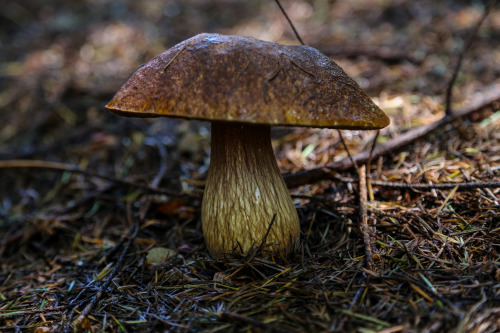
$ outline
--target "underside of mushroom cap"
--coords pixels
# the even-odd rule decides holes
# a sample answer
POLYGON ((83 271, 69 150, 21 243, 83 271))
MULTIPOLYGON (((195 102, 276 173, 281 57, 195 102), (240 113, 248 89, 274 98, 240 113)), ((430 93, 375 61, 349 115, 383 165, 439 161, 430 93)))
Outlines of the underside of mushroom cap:
POLYGON ((303 46, 288 46, 246 37, 211 34, 200 34, 181 43, 161 54, 137 70, 106 106, 110 111, 124 116, 143 117, 169 116, 194 119, 252 123, 279 126, 302 126, 353 129, 378 129, 389 125, 389 119, 366 94, 337 64, 314 48, 303 46))

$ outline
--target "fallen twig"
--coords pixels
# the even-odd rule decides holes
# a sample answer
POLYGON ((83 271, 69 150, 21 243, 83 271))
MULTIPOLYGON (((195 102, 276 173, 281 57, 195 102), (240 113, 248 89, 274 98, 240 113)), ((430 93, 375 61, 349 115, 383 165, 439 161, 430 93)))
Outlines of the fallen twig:
POLYGON ((365 247, 365 259, 369 266, 373 263, 372 256, 373 256, 372 245, 371 231, 368 225, 367 208, 367 196, 366 173, 366 167, 363 163, 358 169, 359 181, 360 219, 360 229, 363 236, 364 243, 365 247))
POLYGON ((400 183, 377 181, 372 181, 372 185, 396 188, 415 189, 452 189, 458 186, 458 188, 465 189, 491 188, 500 188, 500 182, 480 182, 460 183, 456 183, 418 184, 412 184, 400 183))
POLYGON ((367 187, 370 200, 371 201, 375 200, 374 199, 371 178, 371 164, 373 156, 373 152, 377 144, 377 140, 379 136, 381 130, 377 130, 376 134, 373 140, 368 160, 367 159, 366 169, 368 170, 367 175, 367 187))
MULTIPOLYGON (((467 105, 431 124, 413 128, 409 130, 405 133, 391 140, 377 146, 373 151, 372 158, 376 158, 395 151, 404 147, 438 129, 460 118, 481 110, 500 100, 500 84, 495 84, 467 105)), ((325 179, 331 178, 331 171, 336 170, 344 170, 353 167, 354 162, 359 164, 364 163, 370 158, 370 150, 366 150, 352 155, 352 162, 349 157, 345 158, 340 161, 328 164, 321 167, 283 176, 288 187, 292 188, 306 184, 310 184, 325 179)))
MULTIPOLYGON (((417 183, 411 183, 413 184, 405 183, 389 182, 372 180, 371 183, 376 186, 381 186, 390 188, 411 189, 452 189, 458 186, 459 189, 469 189, 492 188, 500 188, 500 182, 464 182, 456 183, 452 182, 446 183, 431 183, 427 184, 417 183)), ((353 183, 357 182, 356 178, 346 177, 341 177, 337 175, 330 177, 339 181, 353 183)))
POLYGON ((96 173, 85 170, 73 165, 59 162, 40 160, 4 160, 0 162, 0 168, 35 168, 52 170, 65 171, 103 179, 115 183, 126 186, 145 190, 150 193, 155 193, 181 197, 190 195, 178 192, 165 189, 160 189, 153 187, 155 184, 151 186, 130 181, 106 175, 96 173))

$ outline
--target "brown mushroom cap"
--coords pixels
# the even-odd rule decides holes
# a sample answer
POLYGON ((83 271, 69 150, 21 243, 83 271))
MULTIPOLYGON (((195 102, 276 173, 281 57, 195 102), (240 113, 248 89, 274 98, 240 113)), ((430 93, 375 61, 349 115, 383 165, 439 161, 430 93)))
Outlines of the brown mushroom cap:
POLYGON ((245 37, 214 34, 200 34, 178 44, 155 58, 140 68, 105 107, 111 111, 124 116, 146 117, 167 116, 195 119, 286 126, 304 126, 351 129, 376 129, 386 127, 391 121, 373 102, 359 86, 332 60, 315 49, 307 46, 287 46, 245 37))

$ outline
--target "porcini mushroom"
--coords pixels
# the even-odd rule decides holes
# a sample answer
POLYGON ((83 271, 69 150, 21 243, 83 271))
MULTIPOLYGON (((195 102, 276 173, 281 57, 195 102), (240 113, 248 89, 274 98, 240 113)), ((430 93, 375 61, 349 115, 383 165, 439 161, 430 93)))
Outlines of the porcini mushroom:
POLYGON ((232 251, 247 253, 264 240, 270 244, 266 251, 288 253, 293 249, 299 237, 299 219, 292 200, 277 165, 271 144, 270 126, 299 126, 353 129, 378 129, 389 125, 389 119, 345 72, 329 58, 313 48, 305 46, 287 46, 246 37, 215 34, 201 34, 180 43, 145 64, 129 79, 105 107, 118 115, 142 117, 168 116, 211 121, 212 137, 211 160, 202 205, 202 226, 206 244, 211 254, 217 257, 232 251))

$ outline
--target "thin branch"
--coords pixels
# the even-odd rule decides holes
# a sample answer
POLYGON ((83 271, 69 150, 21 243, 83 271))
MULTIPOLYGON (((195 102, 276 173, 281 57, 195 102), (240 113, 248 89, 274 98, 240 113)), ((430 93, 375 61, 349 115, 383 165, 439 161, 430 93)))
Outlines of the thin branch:
POLYGON ((459 183, 448 183, 416 184, 411 184, 390 182, 376 181, 372 181, 372 185, 387 187, 395 188, 412 189, 454 189, 457 185, 459 189, 471 189, 494 188, 500 188, 500 182, 481 182, 459 183))
MULTIPOLYGON (((373 151, 372 158, 376 158, 399 150, 424 137, 437 129, 441 129, 446 125, 460 118, 481 110, 500 100, 500 84, 495 84, 484 91, 481 96, 475 99, 467 105, 449 115, 447 115, 434 123, 413 128, 409 130, 405 133, 395 138, 377 146, 373 151)), ((325 179, 332 178, 332 170, 344 170, 353 167, 353 161, 356 163, 365 163, 370 156, 370 150, 365 150, 352 156, 352 162, 350 158, 345 158, 341 161, 330 163, 321 167, 283 176, 288 187, 292 188, 306 184, 310 184, 325 179)))
POLYGON ((366 167, 368 171, 367 174, 367 185, 370 201, 373 201, 374 199, 371 180, 371 165, 373 153, 374 149, 375 149, 380 132, 380 130, 377 130, 376 134, 373 140, 371 148, 369 157, 367 162, 367 166, 366 167))
POLYGON ((294 25, 290 19, 286 12, 282 6, 279 0, 275 0, 275 1, 283 14, 290 25, 296 37, 302 45, 306 45, 305 44, 299 34, 294 25))
POLYGON ((452 100, 452 91, 463 61, 465 53, 469 50, 473 42, 476 37, 480 27, 490 12, 490 10, 496 2, 496 0, 491 0, 485 7, 483 14, 479 20, 476 24, 463 49, 459 54, 459 56, 452 74, 452 76, 448 84, 446 94, 446 101, 445 114, 449 116, 452 112, 451 106, 452 100))
POLYGON ((160 140, 155 140, 155 143, 158 148, 159 154, 160 154, 161 162, 159 170, 156 176, 153 180, 150 185, 150 187, 154 189, 158 189, 158 186, 161 181, 165 175, 167 171, 167 151, 164 144, 159 141, 160 140))
MULTIPOLYGON (((471 189, 494 188, 500 188, 500 182, 463 182, 457 183, 453 182, 443 183, 431 183, 427 184, 423 183, 415 183, 409 184, 407 183, 389 182, 373 180, 372 185, 385 187, 389 188, 410 189, 420 189, 424 190, 435 189, 452 189, 458 186, 459 189, 471 189)), ((344 182, 353 183, 357 182, 357 179, 350 177, 343 177, 336 175, 331 177, 331 179, 335 179, 344 182)))
POLYGON ((114 177, 96 173, 85 170, 73 165, 59 162, 40 160, 4 160, 0 162, 0 168, 31 168, 64 171, 81 174, 92 177, 100 178, 111 182, 130 187, 142 189, 147 191, 150 193, 155 193, 181 197, 190 195, 165 189, 159 189, 143 184, 141 184, 114 177))
MULTIPOLYGON (((371 169, 371 164, 374 150, 377 144, 377 140, 379 136, 380 132, 380 130, 377 130, 375 137, 374 137, 370 151, 370 153, 367 161, 367 165, 368 175, 372 174, 371 173, 370 171, 371 169)), ((369 175, 368 177, 370 177, 369 175)))
POLYGON ((359 175, 360 172, 359 168, 356 162, 351 155, 346 143, 344 139, 340 130, 337 130, 339 137, 340 138, 345 150, 346 150, 349 159, 359 175))
POLYGON ((365 259, 368 265, 371 266, 373 262, 372 240, 370 228, 368 224, 367 209, 367 196, 366 173, 366 167, 364 164, 359 167, 358 172, 359 181, 360 219, 360 228, 363 238, 365 249, 365 259))

